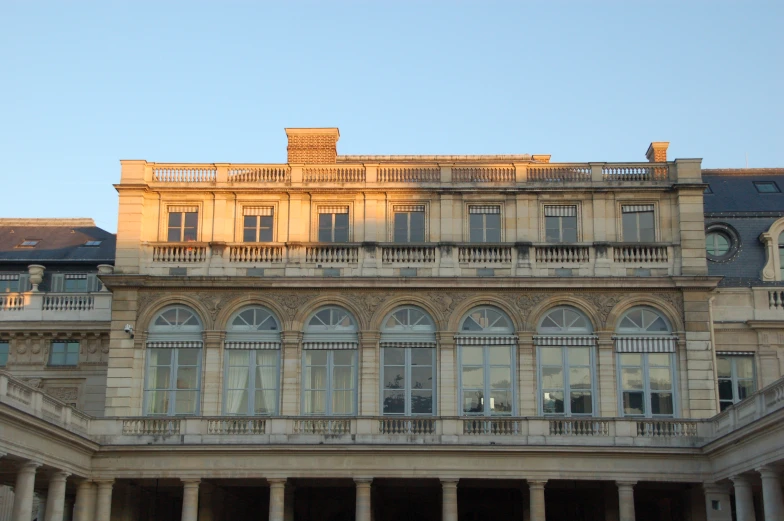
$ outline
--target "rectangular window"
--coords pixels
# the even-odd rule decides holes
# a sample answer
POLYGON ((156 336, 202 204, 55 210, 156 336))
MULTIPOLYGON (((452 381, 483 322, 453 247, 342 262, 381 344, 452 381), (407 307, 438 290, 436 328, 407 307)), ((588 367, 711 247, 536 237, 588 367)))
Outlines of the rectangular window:
POLYGON ((503 415, 511 415, 513 410, 513 400, 512 347, 507 345, 492 345, 488 346, 461 346, 460 354, 461 358, 461 370, 460 379, 463 414, 488 416, 503 415))
POLYGON ((753 183, 759 194, 760 193, 779 193, 780 190, 775 182, 771 181, 759 181, 753 183))
POLYGON ((327 242, 340 243, 349 242, 349 220, 348 207, 320 207, 318 217, 318 242, 327 242))
POLYGON ((201 349, 187 348, 178 349, 162 348, 152 348, 147 350, 147 370, 145 388, 146 415, 193 415, 198 413, 199 401, 201 354, 201 349))
POLYGON ((470 242, 483 243, 494 243, 501 242, 501 218, 499 206, 469 206, 469 238, 470 242))
POLYGON ((197 241, 198 218, 198 207, 191 208, 170 208, 168 216, 168 233, 167 238, 168 242, 193 242, 197 241))
POLYGON ((10 350, 9 347, 9 342, 2 341, 4 342, 0 342, 0 367, 5 367, 7 364, 10 350))
POLYGON ((20 288, 19 280, 20 276, 17 274, 0 274, 0 293, 12 293, 19 292, 20 288))
POLYGON ((74 366, 78 365, 80 346, 79 342, 65 341, 56 341, 51 343, 51 350, 49 364, 51 366, 74 366))
POLYGON ((754 361, 753 356, 723 355, 717 355, 717 368, 719 391, 720 409, 723 411, 728 407, 746 398, 756 390, 755 380, 754 361))
POLYGON ((425 206, 417 205, 410 206, 397 206, 393 207, 394 215, 394 235, 393 240, 397 243, 425 242, 425 206))
POLYGON ((577 229, 577 210, 576 206, 545 206, 545 233, 547 242, 556 243, 570 243, 577 242, 578 238, 577 229))
POLYGON ((592 348, 587 346, 561 347, 548 347, 539 347, 538 355, 542 410, 543 414, 584 415, 593 415, 593 398, 594 394, 593 377, 593 355, 592 348))
POLYGON ((244 208, 243 235, 243 242, 273 242, 274 209, 271 207, 264 207, 260 208, 244 208))
POLYGON ((64 292, 88 292, 88 279, 87 274, 65 274, 64 279, 64 292))
POLYGON ((624 242, 655 242, 654 209, 653 205, 639 205, 635 206, 622 206, 622 230, 624 242))
POLYGON ((304 413, 313 415, 342 416, 356 414, 356 363, 357 359, 356 350, 304 350, 304 413))
POLYGON ((383 415, 433 415, 433 410, 435 386, 435 348, 406 348, 386 347, 382 350, 383 362, 382 385, 383 415))
POLYGON ((279 377, 279 350, 251 350, 227 349, 225 357, 226 361, 224 413, 230 415, 241 415, 245 416, 260 415, 273 415, 277 413, 279 377))
POLYGON ((674 416, 674 394, 673 353, 619 353, 619 374, 623 416, 641 416, 650 417, 655 416, 670 417, 674 416))

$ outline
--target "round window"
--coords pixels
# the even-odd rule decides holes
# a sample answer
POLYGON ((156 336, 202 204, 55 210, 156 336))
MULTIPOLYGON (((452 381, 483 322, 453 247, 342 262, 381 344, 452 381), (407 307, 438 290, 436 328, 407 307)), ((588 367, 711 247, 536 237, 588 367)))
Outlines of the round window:
POLYGON ((730 251, 731 243, 730 238, 725 234, 718 232, 711 232, 706 235, 706 248, 708 255, 715 256, 717 257, 726 255, 730 251))

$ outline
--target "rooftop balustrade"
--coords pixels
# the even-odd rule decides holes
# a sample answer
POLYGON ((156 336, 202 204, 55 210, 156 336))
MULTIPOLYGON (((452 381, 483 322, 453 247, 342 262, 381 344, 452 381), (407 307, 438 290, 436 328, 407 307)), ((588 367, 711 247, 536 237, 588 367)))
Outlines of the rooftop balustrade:
POLYGON ((364 444, 531 445, 698 448, 784 408, 784 377, 712 418, 703 420, 575 417, 361 417, 163 417, 93 418, 0 370, 0 405, 16 410, 104 445, 194 444, 217 445, 265 445, 330 443, 360 445, 364 444))

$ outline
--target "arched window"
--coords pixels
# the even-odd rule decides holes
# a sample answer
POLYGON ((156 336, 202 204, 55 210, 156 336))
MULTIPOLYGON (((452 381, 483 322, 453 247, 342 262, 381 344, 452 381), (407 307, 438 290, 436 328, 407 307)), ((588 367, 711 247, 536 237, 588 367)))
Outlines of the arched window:
POLYGON ((537 364, 540 394, 539 405, 542 414, 573 415, 592 415, 595 409, 595 350, 596 338, 593 334, 593 327, 588 317, 574 307, 562 306, 549 310, 539 322, 534 340, 537 347, 537 364))
POLYGON ((675 415, 675 346, 676 340, 669 322, 659 311, 649 307, 640 306, 628 310, 618 322, 614 339, 618 363, 619 408, 624 416, 671 417, 675 415))
POLYGON ((461 414, 489 416, 513 414, 515 398, 514 359, 517 338, 511 321, 507 315, 494 307, 483 306, 472 309, 461 321, 458 334, 455 338, 459 347, 460 367, 459 383, 461 404, 460 408, 461 414))
POLYGON ((225 350, 224 402, 223 407, 224 413, 230 415, 274 415, 278 412, 280 373, 280 323, 273 313, 264 307, 252 306, 243 309, 233 315, 229 320, 224 346, 225 350))
POLYGON ((307 320, 303 337, 303 410, 305 414, 322 415, 356 415, 357 369, 357 353, 358 341, 356 320, 348 311, 339 307, 330 306, 319 309, 307 320))
POLYGON ((145 415, 193 415, 199 413, 201 359, 202 347, 202 323, 194 311, 184 306, 171 306, 158 313, 153 319, 149 328, 146 349, 146 367, 144 401, 145 415))
POLYGON ((384 415, 434 415, 435 379, 435 352, 436 342, 434 321, 425 311, 416 307, 401 307, 389 314, 382 323, 380 344, 382 351, 382 409, 384 415))

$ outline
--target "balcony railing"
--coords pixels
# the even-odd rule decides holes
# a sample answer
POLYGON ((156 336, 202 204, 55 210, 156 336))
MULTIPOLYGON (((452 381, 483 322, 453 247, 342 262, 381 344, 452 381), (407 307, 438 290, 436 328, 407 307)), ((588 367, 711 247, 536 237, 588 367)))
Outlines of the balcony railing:
MULTIPOLYGON (((179 275, 248 275, 247 268, 270 268, 279 276, 321 276, 320 268, 336 268, 341 270, 340 276, 399 276, 399 268, 427 268, 427 276, 477 276, 478 269, 487 268, 505 276, 531 277, 564 275, 557 269, 566 268, 582 276, 633 276, 635 268, 651 269, 651 275, 678 275, 673 244, 612 244, 606 243, 556 244, 528 243, 506 244, 447 243, 404 244, 382 243, 232 243, 149 243, 143 246, 143 261, 139 272, 154 275, 171 275, 171 268, 183 268, 188 271, 179 275)), ((0 314, 23 308, 26 304, 8 297, 0 297, 0 314)))
POLYGON ((197 443, 210 444, 308 444, 329 441, 345 444, 414 443, 447 444, 509 444, 597 446, 700 447, 729 433, 784 408, 784 377, 710 419, 699 420, 677 419, 510 417, 497 418, 475 417, 342 417, 165 417, 93 418, 15 378, 5 371, 0 371, 0 404, 16 409, 44 421, 104 444, 132 445, 197 443))
POLYGON ((36 292, 31 292, 8 294, 0 296, 0 321, 6 320, 21 321, 107 321, 111 320, 111 308, 112 294, 107 291, 88 293, 58 293, 36 292))

